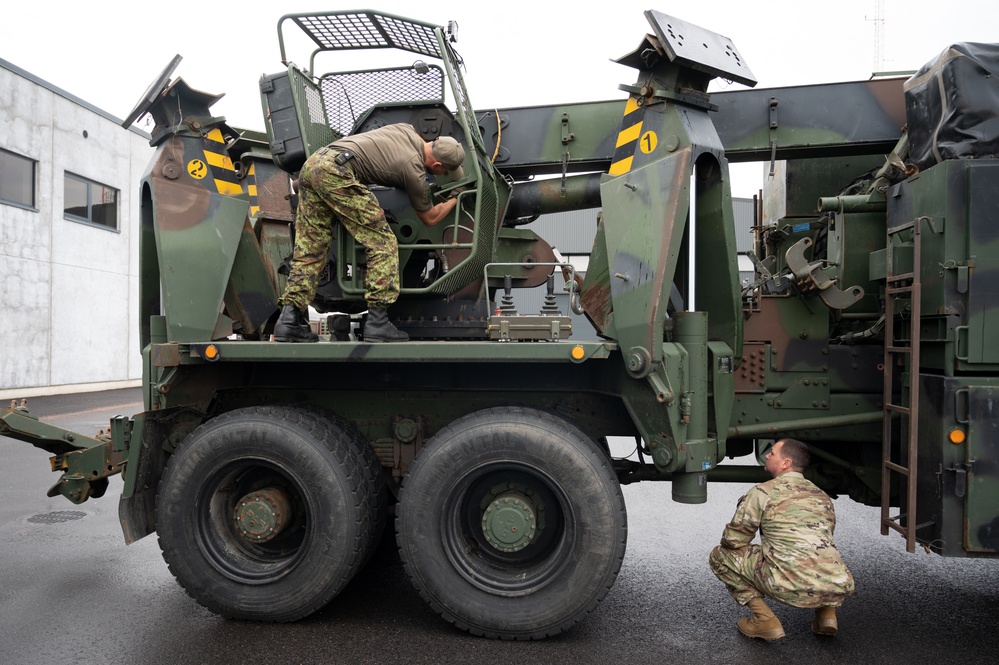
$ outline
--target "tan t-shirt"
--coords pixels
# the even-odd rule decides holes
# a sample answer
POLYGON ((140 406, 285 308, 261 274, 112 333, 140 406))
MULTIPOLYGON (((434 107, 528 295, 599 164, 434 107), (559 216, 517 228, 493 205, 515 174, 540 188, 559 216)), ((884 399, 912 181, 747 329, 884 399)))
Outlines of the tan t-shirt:
POLYGON ((433 208, 429 200, 424 159, 424 142, 411 125, 400 123, 386 126, 340 139, 330 144, 334 149, 354 151, 355 157, 350 163, 354 173, 360 182, 400 188, 406 191, 412 206, 418 212, 426 212, 433 208))

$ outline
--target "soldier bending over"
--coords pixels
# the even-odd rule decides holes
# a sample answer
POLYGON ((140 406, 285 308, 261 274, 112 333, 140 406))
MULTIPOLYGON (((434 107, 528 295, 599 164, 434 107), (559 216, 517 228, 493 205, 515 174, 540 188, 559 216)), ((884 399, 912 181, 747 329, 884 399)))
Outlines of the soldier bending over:
POLYGON ((774 479, 755 486, 739 500, 735 515, 724 531, 721 543, 710 554, 710 567, 740 605, 748 605, 754 616, 738 619, 738 630, 747 637, 771 640, 782 638, 785 634, 780 622, 763 600, 766 596, 795 607, 816 608, 811 630, 819 635, 835 635, 838 628, 835 610, 854 590, 854 580, 834 545, 835 512, 830 497, 801 474, 809 461, 807 446, 796 439, 781 439, 767 453, 765 467, 774 479), (758 529, 762 545, 751 544, 758 529))
POLYGON ((456 198, 434 205, 429 201, 425 174, 443 175, 447 172, 454 181, 463 178, 464 149, 454 138, 445 136, 426 143, 410 125, 401 122, 338 140, 312 154, 301 168, 299 200, 295 221, 296 238, 287 287, 279 300, 282 310, 274 330, 274 340, 281 342, 317 342, 319 337, 309 329, 306 311, 313 298, 320 274, 328 260, 334 222, 339 221, 365 250, 367 262, 365 297, 368 307, 368 318, 364 328, 364 340, 371 342, 396 342, 408 340, 408 336, 388 320, 386 308, 397 300, 400 287, 398 246, 397 241, 376 198, 364 183, 402 188, 406 192, 419 219, 427 226, 434 226, 448 216, 456 204, 456 198))

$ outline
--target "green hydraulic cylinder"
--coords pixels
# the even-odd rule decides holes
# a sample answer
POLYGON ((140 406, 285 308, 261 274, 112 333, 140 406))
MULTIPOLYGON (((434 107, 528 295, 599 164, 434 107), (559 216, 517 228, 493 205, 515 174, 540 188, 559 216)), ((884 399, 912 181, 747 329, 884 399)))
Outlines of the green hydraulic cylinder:
POLYGON ((680 398, 680 407, 683 420, 687 423, 685 448, 686 463, 682 473, 674 474, 672 482, 672 497, 675 502, 691 504, 704 503, 707 499, 707 471, 713 467, 716 459, 716 441, 709 439, 708 432, 709 397, 707 336, 708 330, 708 314, 704 312, 685 312, 674 315, 674 342, 685 349, 688 355, 686 383, 680 398))

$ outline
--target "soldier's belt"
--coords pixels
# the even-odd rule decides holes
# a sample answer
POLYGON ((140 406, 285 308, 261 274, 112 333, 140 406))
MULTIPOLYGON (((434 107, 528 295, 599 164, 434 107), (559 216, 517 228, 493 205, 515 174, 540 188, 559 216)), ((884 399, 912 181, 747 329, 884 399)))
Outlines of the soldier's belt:
POLYGON ((321 154, 330 154, 334 156, 335 163, 340 166, 344 166, 354 159, 356 155, 353 151, 346 149, 338 149, 327 146, 322 148, 318 152, 321 154))

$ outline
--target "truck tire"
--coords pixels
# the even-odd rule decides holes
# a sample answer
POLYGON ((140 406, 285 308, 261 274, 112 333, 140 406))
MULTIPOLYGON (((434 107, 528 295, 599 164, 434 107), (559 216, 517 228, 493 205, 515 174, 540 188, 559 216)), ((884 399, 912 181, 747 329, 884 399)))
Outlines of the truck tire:
POLYGON ((627 536, 626 510, 620 486, 606 454, 578 428, 555 416, 529 408, 503 406, 470 414, 442 429, 415 458, 400 493, 396 526, 401 558, 410 579, 433 610, 458 627, 473 634, 502 639, 539 639, 564 631, 586 616, 609 591, 623 562, 627 536))
POLYGON ((380 469, 370 469, 373 451, 352 426, 336 416, 308 408, 281 406, 243 408, 218 416, 193 431, 170 458, 157 493, 157 529, 163 556, 182 587, 200 604, 227 618, 279 622, 299 620, 324 606, 343 589, 373 550, 386 493, 380 469))

